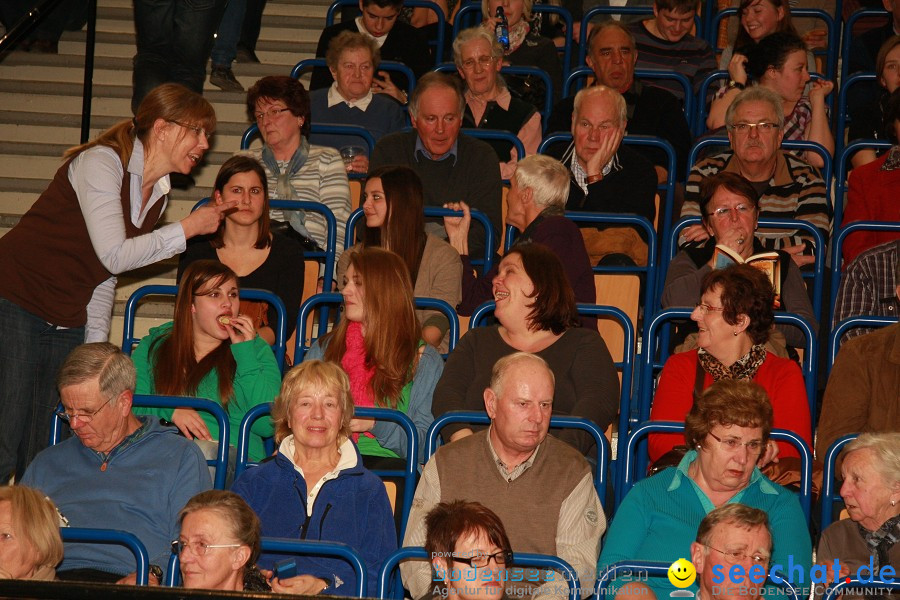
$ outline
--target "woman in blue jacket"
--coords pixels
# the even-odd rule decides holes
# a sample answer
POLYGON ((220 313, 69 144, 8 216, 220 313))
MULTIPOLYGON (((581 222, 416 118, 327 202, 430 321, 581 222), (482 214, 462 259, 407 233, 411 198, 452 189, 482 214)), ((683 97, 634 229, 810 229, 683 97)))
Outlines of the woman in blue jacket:
MULTIPOLYGON (((279 449, 274 459, 248 470, 235 483, 231 490, 243 497, 259 517, 263 536, 346 543, 355 549, 364 560, 368 573, 367 596, 374 597, 379 572, 386 557, 397 548, 397 538, 390 504, 382 481, 364 467, 358 450, 350 439, 353 405, 348 377, 337 364, 308 360, 288 372, 272 409, 279 449)), ((312 556, 296 556, 296 576, 280 579, 270 572, 275 562, 284 559, 284 555, 264 555, 259 558, 259 566, 269 578, 273 592, 306 595, 324 593, 343 596, 355 595, 356 575, 347 562, 339 558, 312 556)))

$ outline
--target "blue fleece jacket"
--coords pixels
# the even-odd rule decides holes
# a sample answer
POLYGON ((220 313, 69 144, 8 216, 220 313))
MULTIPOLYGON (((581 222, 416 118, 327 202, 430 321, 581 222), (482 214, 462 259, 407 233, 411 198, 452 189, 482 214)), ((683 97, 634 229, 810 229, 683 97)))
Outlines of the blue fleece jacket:
MULTIPOLYGON (((209 470, 199 447, 179 434, 175 427, 162 427, 157 418, 138 417, 142 426, 105 456, 85 446, 74 436, 39 453, 26 471, 21 483, 38 489, 51 498, 72 527, 124 530, 137 536, 146 547, 151 563, 166 568, 172 541, 179 537, 178 514, 192 496, 212 488, 209 470)), ((65 545, 65 556, 59 571, 88 568, 124 575, 135 572, 135 559, 129 550, 117 545, 79 543, 65 545)))
MULTIPOLYGON (((367 597, 376 597, 377 579, 385 558, 397 548, 396 530, 390 505, 383 482, 363 466, 360 455, 352 443, 345 443, 341 449, 353 448, 356 455, 355 466, 341 470, 336 478, 325 481, 314 500, 312 514, 307 516, 307 483, 289 458, 280 451, 272 458, 244 472, 231 489, 246 500, 260 518, 262 536, 339 542, 348 544, 360 554, 368 571, 367 597)), ((330 595, 349 596, 355 595, 356 577, 351 566, 341 558, 306 556, 297 556, 297 572, 333 581, 334 585, 324 592, 330 595)), ((261 568, 270 569, 275 561, 283 559, 284 555, 263 554, 258 562, 261 568)))

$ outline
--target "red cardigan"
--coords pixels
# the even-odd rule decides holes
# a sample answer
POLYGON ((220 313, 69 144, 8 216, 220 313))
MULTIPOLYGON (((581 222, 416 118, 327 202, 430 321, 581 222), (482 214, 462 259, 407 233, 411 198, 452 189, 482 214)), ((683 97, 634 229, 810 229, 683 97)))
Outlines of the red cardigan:
MULTIPOLYGON (((848 199, 840 226, 855 221, 900 221, 900 201, 898 201, 898 190, 900 190, 900 169, 885 172, 880 170, 890 154, 886 154, 875 161, 852 170, 849 177, 848 199)), ((888 231, 862 231, 848 235, 842 248, 843 264, 844 269, 857 255, 870 248, 900 238, 900 233, 888 231)))
MULTIPOLYGON (((791 360, 778 357, 768 352, 753 381, 763 386, 769 395, 773 408, 773 427, 790 430, 801 436, 812 449, 811 420, 803 376, 799 366, 791 360)), ((651 409, 650 420, 661 421, 683 421, 692 406, 698 355, 697 349, 672 355, 665 363, 651 409)), ((649 451, 651 463, 676 446, 685 444, 683 434, 657 434, 649 436, 649 451)), ((798 457, 799 453, 789 443, 779 442, 780 456, 798 457)), ((706 372, 703 389, 713 384, 712 376, 706 372)))

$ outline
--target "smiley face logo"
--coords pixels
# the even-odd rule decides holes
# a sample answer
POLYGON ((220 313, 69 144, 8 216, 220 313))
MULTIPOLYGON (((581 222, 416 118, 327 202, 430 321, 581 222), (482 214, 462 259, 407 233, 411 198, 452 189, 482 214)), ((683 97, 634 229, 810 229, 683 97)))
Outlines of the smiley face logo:
POLYGON ((686 588, 693 584, 696 578, 696 571, 692 563, 684 558, 681 558, 671 564, 668 570, 668 578, 671 584, 678 588, 686 588))

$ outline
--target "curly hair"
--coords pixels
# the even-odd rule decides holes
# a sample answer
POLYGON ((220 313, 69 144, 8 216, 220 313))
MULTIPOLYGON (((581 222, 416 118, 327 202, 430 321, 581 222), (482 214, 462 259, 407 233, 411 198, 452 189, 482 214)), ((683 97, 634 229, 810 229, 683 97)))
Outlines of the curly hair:
POLYGON ((775 293, 770 281, 764 273, 755 267, 745 264, 737 264, 726 268, 709 272, 703 279, 701 295, 717 289, 720 293, 723 310, 722 315, 727 324, 736 325, 741 314, 746 315, 749 320, 746 332, 755 345, 767 342, 774 319, 773 307, 775 302, 775 293))
POLYGON ((773 412, 770 400, 764 388, 755 382, 737 380, 723 379, 714 383, 697 398, 685 418, 684 437, 689 448, 695 448, 704 444, 708 435, 715 425, 725 426, 754 427, 761 428, 763 445, 767 444, 772 427, 773 412))

